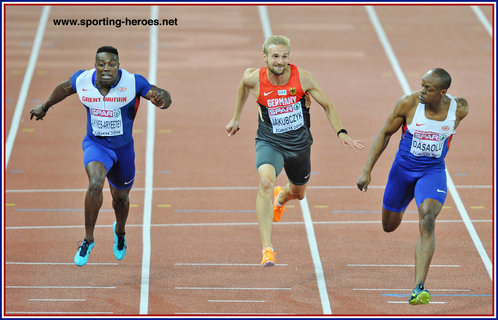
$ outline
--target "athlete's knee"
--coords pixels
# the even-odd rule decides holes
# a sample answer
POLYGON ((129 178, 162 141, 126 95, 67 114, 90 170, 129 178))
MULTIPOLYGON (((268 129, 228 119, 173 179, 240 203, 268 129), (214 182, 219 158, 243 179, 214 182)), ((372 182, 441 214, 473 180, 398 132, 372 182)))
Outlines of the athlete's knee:
POLYGON ((125 207, 129 205, 129 198, 128 196, 124 196, 122 197, 118 197, 113 199, 113 202, 114 206, 125 207))
POLYGON ((383 230, 388 233, 394 231, 398 228, 401 223, 403 215, 404 212, 396 212, 390 211, 384 208, 382 210, 382 222, 383 230))
POLYGON ((125 207, 129 205, 129 198, 128 193, 124 192, 113 193, 113 205, 114 207, 118 206, 121 207, 125 207))
POLYGON ((432 213, 432 212, 428 212, 424 214, 423 215, 420 222, 421 230, 421 231, 430 233, 430 234, 434 233, 435 227, 435 221, 436 219, 435 214, 432 213))
POLYGON ((260 180, 259 187, 261 192, 266 193, 273 193, 273 191, 275 184, 275 179, 271 178, 273 177, 265 176, 264 176, 260 178, 260 180))
POLYGON ((103 187, 104 187, 105 179, 101 179, 96 177, 90 177, 89 179, 88 192, 93 196, 102 193, 103 187))
POLYGON ((86 168, 87 173, 89 182, 88 191, 92 196, 101 193, 104 187, 106 175, 106 170, 103 164, 97 161, 93 161, 88 164, 86 168))
POLYGON ((435 224, 436 218, 440 211, 442 207, 441 203, 437 201, 431 201, 430 199, 423 202, 419 207, 419 212, 420 226, 421 232, 425 232, 428 233, 433 234, 435 229, 435 224))
POLYGON ((382 225, 383 227, 383 231, 387 233, 395 231, 399 225, 399 222, 398 224, 394 224, 385 222, 384 221, 382 225))

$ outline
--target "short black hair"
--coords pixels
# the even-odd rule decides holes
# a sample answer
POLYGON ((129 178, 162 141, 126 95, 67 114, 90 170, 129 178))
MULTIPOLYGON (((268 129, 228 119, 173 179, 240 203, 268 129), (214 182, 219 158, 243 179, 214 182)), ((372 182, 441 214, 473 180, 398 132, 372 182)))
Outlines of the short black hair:
POLYGON ((439 84, 442 90, 443 89, 447 89, 450 87, 451 83, 451 77, 447 71, 441 68, 435 68, 431 70, 432 73, 439 78, 439 84))
POLYGON ((103 46, 99 48, 98 47, 96 55, 97 54, 103 52, 112 53, 110 54, 115 54, 118 58, 119 60, 118 50, 115 48, 111 46, 103 46))

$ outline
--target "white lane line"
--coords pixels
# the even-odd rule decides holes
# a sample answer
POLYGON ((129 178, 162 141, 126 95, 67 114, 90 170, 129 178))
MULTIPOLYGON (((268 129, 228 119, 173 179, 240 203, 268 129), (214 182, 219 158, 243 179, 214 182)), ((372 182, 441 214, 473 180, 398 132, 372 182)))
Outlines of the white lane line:
POLYGON ((6 286, 6 289, 116 289, 116 287, 93 286, 92 286, 6 286))
POLYGON ((253 290, 260 291, 289 291, 292 289, 290 288, 265 288, 259 287, 261 288, 255 287, 176 287, 173 289, 178 290, 216 290, 214 291, 221 290, 231 290, 238 291, 236 290, 245 291, 243 290, 249 291, 253 290))
MULTIPOLYGON (((356 291, 403 291, 412 292, 413 289, 408 289, 384 288, 354 288, 351 290, 356 291)), ((468 292, 471 290, 469 289, 430 289, 431 293, 432 291, 445 292, 468 292)))
MULTIPOLYGON (((74 266, 74 263, 64 262, 6 262, 6 265, 34 265, 38 266, 43 265, 63 265, 74 266)), ((119 264, 117 263, 100 263, 90 262, 85 265, 104 266, 115 266, 119 264)))
POLYGON ((296 314, 294 313, 273 313, 269 312, 265 313, 237 313, 239 312, 231 313, 184 313, 178 312, 180 313, 173 313, 176 315, 226 315, 230 316, 249 315, 261 315, 265 316, 272 315, 282 316, 287 315, 291 315, 296 316, 296 314))
MULTIPOLYGON (((390 264, 349 264, 346 266, 355 267, 415 267, 415 265, 408 265, 390 264)), ((430 265, 431 269, 433 267, 438 267, 453 268, 462 267, 459 265, 430 265)))
POLYGON ((493 29, 491 25, 482 11, 479 6, 470 6, 470 7, 476 15, 479 20, 483 26, 485 30, 489 33, 490 36, 492 36, 492 33, 493 29))
POLYGON ((300 200, 301 208, 308 239, 308 241, 315 269, 316 279, 319 291, 321 301, 322 305, 322 309, 324 314, 332 314, 328 295, 327 291, 326 284, 318 248, 317 244, 310 212, 308 204, 306 197, 302 200, 300 200))
MULTIPOLYGON (((151 220, 153 185, 154 163, 155 122, 155 106, 149 101, 147 105, 147 130, 146 153, 145 180, 144 205, 143 222, 143 245, 142 268, 140 294, 140 305, 139 314, 148 314, 148 303, 149 289, 151 241, 150 228, 151 220)), ((156 85, 157 71, 157 26, 151 26, 149 40, 150 44, 149 59, 149 82, 156 85)), ((153 20, 157 19, 159 8, 156 6, 152 6, 150 15, 153 20)))
POLYGON ((265 300, 208 300, 208 302, 217 303, 265 303, 265 300))
MULTIPOLYGON (((176 266, 231 266, 229 267, 236 266, 244 266, 257 267, 261 267, 261 265, 259 264, 252 264, 232 263, 175 263, 176 266)), ((288 266, 288 264, 277 264, 274 266, 288 266)))
POLYGON ((94 312, 69 312, 65 311, 57 312, 37 311, 5 311, 5 314, 33 314, 37 315, 52 314, 61 314, 59 315, 71 314, 80 315, 78 314, 87 315, 91 315, 110 314, 114 314, 114 312, 92 311, 94 312))
POLYGON ((36 35, 34 41, 29 61, 21 87, 15 109, 5 146, 5 168, 7 168, 17 133, 23 110, 29 90, 34 71, 38 57, 50 11, 51 6, 44 6, 40 18, 36 35))
MULTIPOLYGON (((308 240, 316 275, 316 279, 322 306, 323 314, 332 314, 328 295, 326 287, 326 283, 321 262, 317 244, 313 227, 313 221, 312 221, 308 203, 306 197, 302 200, 300 200, 308 240)), ((272 35, 271 25, 266 6, 258 6, 258 9, 265 39, 272 35)))
POLYGON ((479 254, 482 260, 489 275, 491 280, 493 279, 493 266, 491 261, 485 250, 481 241, 474 227, 459 195, 454 185, 451 176, 446 168, 446 174, 448 182, 448 189, 450 192, 461 216, 464 223, 479 254))
POLYGON ((399 63, 389 42, 381 24, 373 7, 371 6, 366 6, 365 8, 372 23, 381 43, 384 48, 385 52, 392 67, 396 75, 404 93, 406 94, 411 92, 408 82, 406 79, 399 63))
MULTIPOLYGON (((492 281, 493 278, 492 264, 486 252, 485 251, 481 241, 468 217, 468 215, 447 169, 446 167, 446 172, 448 189, 456 204, 459 212, 462 218, 476 248, 492 281)), ((382 44, 386 52, 386 54, 403 89, 404 94, 410 94, 411 92, 404 74, 400 67, 396 57, 386 36, 374 9, 372 6, 365 6, 366 10, 382 44)))
POLYGON ((262 27, 263 29, 263 35, 265 39, 271 36, 272 32, 271 25, 266 6, 258 6, 258 10, 262 27))
MULTIPOLYGON (((257 190, 259 187, 241 187, 237 186, 233 187, 228 186, 226 187, 197 187, 194 186, 190 187, 158 187, 151 189, 154 191, 214 191, 237 190, 241 191, 250 190, 257 190)), ((48 193, 85 192, 88 190, 86 189, 9 189, 4 191, 7 193, 48 193)), ((326 190, 331 189, 357 189, 357 186, 344 186, 338 185, 336 186, 308 186, 307 189, 322 189, 326 190)), ((461 189, 492 189, 492 185, 457 185, 456 188, 461 189)), ((385 186, 369 186, 368 189, 385 189, 385 186)), ((145 188, 133 188, 134 192, 141 191, 145 191, 145 188)), ((104 189, 104 192, 109 191, 109 189, 104 189)))
POLYGON ((85 299, 48 299, 42 298, 44 299, 30 298, 32 299, 28 299, 28 301, 41 302, 83 302, 88 301, 85 299))
MULTIPOLYGON (((405 301, 387 301, 387 303, 396 304, 409 304, 409 302, 405 301)), ((433 304, 444 304, 447 302, 440 302, 434 301, 430 301, 431 306, 433 304)))
MULTIPOLYGON (((217 227, 221 226, 226 227, 243 226, 241 227, 249 226, 253 226, 257 225, 257 222, 243 222, 239 223, 187 223, 165 224, 153 224, 152 227, 217 227)), ((20 230, 43 229, 80 229, 85 227, 82 225, 74 225, 72 226, 18 226, 6 227, 5 230, 20 230)), ((346 224, 350 225, 363 224, 373 224, 380 225, 381 221, 375 220, 371 221, 363 220, 349 221, 314 221, 313 225, 337 225, 346 224)), ((279 225, 293 226, 296 225, 302 225, 305 223, 298 221, 296 222, 278 222, 279 225)), ((451 223, 463 223, 463 220, 438 220, 438 224, 451 223)), ((484 219, 486 220, 472 220, 473 223, 490 223, 494 220, 484 219)), ((419 222, 415 220, 404 220, 403 223, 409 223, 418 224, 419 222)), ((139 224, 135 225, 131 224, 126 227, 143 227, 139 224)), ((96 228, 105 228, 106 226, 101 226, 97 225, 96 228)))

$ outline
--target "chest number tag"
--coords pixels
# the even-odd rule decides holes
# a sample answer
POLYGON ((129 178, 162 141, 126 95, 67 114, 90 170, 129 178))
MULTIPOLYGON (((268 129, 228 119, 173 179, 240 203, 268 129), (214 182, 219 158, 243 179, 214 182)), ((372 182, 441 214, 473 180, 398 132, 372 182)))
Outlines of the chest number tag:
POLYGON ((301 103, 299 100, 297 103, 291 105, 269 108, 268 111, 273 130, 273 133, 277 134, 299 129, 301 127, 304 125, 304 120, 301 103))
POLYGON ((90 108, 91 120, 91 124, 94 136, 115 136, 123 134, 123 127, 121 111, 120 109, 111 109, 107 110, 103 109, 90 108))

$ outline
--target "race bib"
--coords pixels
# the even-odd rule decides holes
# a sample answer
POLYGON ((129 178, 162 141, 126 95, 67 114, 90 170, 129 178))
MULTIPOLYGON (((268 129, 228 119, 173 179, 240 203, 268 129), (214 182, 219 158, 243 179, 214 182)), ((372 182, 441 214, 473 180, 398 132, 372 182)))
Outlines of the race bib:
POLYGON ((427 156, 437 158, 441 156, 444 144, 448 135, 426 131, 415 131, 413 135, 412 145, 410 151, 413 155, 418 156, 427 156))
POLYGON ((304 120, 301 103, 299 100, 297 103, 291 105, 278 107, 268 108, 268 112, 271 123, 273 129, 273 133, 277 134, 298 129, 304 125, 304 120))
POLYGON ((102 109, 90 108, 91 120, 91 124, 94 136, 115 136, 123 134, 123 126, 121 112, 120 108, 108 110, 102 109))

